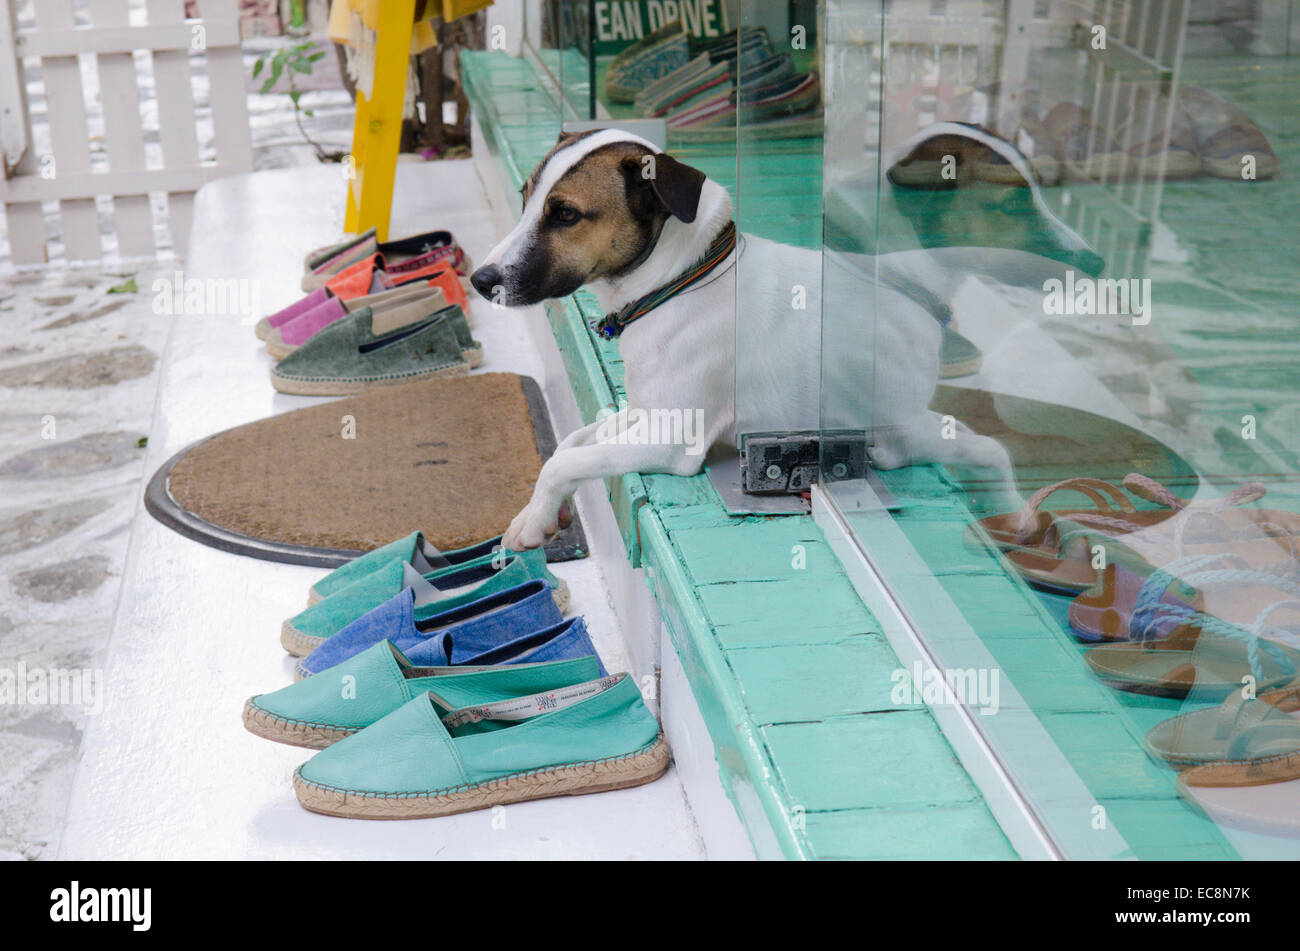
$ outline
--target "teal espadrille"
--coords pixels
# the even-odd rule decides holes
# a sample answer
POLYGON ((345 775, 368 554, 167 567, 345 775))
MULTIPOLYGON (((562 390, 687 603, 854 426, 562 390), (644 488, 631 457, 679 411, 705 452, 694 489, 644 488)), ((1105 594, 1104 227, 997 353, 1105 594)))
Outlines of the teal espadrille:
POLYGON ((393 561, 402 561, 411 565, 422 575, 454 566, 460 566, 493 553, 501 544, 502 536, 497 536, 471 546, 443 553, 427 541, 422 532, 416 531, 407 536, 359 556, 331 572, 313 585, 308 594, 308 607, 318 602, 393 561))
POLYGON ((664 775, 670 760, 668 747, 636 684, 626 673, 524 697, 495 701, 445 696, 438 689, 420 695, 374 724, 326 748, 296 770, 292 784, 301 805, 314 812, 350 818, 394 819, 434 817, 551 796, 584 794, 644 784, 664 775))
POLYGON ((422 575, 405 562, 394 560, 283 622, 280 642, 293 656, 307 656, 326 639, 409 587, 413 589, 417 617, 448 611, 535 579, 547 581, 552 587, 554 600, 562 612, 570 600, 567 586, 547 570, 544 549, 536 549, 524 552, 493 553, 464 564, 422 575))
POLYGON ((459 705, 518 697, 559 688, 597 678, 603 673, 596 655, 547 662, 488 667, 478 666, 416 667, 387 639, 326 671, 270 693, 251 697, 244 706, 243 723, 251 733, 276 742, 321 749, 369 726, 424 692, 431 690, 459 705))

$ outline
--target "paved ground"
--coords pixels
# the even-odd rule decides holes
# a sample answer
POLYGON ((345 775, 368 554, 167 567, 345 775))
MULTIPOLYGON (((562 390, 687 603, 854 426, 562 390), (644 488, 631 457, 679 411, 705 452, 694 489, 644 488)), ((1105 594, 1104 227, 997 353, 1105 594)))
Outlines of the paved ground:
MULTIPOLYGON (((178 263, 165 251, 159 261, 76 270, 57 264, 34 272, 15 273, 4 256, 0 261, 0 501, 0 860, 49 858, 57 846, 83 727, 102 699, 100 664, 117 602, 130 525, 146 479, 141 441, 148 438, 158 383, 158 366, 171 318, 153 314, 154 281, 172 278, 178 263), (109 293, 133 279, 135 292, 109 293)), ((256 170, 315 164, 314 151, 303 141, 284 94, 248 97, 256 170)), ((316 116, 304 120, 313 137, 331 150, 348 147, 352 105, 340 87, 332 53, 302 101, 316 116)), ((273 44, 260 39, 245 54, 250 70, 257 53, 273 44)), ((200 135, 211 128, 205 108, 199 106, 200 135)), ((32 113, 41 115, 44 108, 36 89, 32 113)), ((60 260, 57 240, 51 242, 52 260, 60 260)), ((102 158, 102 140, 92 144, 102 158)))
POLYGON ((82 697, 62 696, 53 704, 37 690, 56 671, 95 671, 113 616, 132 515, 139 501, 144 454, 138 443, 147 437, 155 398, 158 359, 167 331, 166 320, 153 316, 148 289, 161 267, 135 270, 136 284, 146 290, 133 294, 108 294, 122 279, 119 275, 71 271, 12 276, 0 282, 0 323, 6 330, 0 351, 0 616, 0 858, 40 858, 56 845, 86 711, 99 701, 96 675, 77 674, 82 697))

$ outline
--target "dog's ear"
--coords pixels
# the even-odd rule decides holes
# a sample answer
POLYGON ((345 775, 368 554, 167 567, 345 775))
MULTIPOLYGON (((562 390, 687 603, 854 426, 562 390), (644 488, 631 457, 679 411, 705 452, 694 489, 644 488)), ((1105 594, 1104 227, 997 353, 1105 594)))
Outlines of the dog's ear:
POLYGON ((649 202, 652 208, 632 210, 656 210, 665 212, 687 223, 694 222, 697 213, 700 195, 706 177, 704 173, 675 159, 664 153, 647 154, 639 156, 629 156, 621 162, 627 179, 629 196, 639 196, 642 202, 649 202))

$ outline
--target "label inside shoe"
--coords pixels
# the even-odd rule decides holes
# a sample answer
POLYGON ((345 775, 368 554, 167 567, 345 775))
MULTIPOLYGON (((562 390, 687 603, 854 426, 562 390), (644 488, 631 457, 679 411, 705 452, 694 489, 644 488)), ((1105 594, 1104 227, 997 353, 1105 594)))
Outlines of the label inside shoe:
MULTIPOLYGON (((625 672, 596 680, 539 694, 455 710, 444 717, 442 722, 450 729, 488 719, 514 721, 527 719, 566 708, 611 688, 626 677, 625 672)), ((442 706, 447 706, 434 693, 434 697, 442 706)))

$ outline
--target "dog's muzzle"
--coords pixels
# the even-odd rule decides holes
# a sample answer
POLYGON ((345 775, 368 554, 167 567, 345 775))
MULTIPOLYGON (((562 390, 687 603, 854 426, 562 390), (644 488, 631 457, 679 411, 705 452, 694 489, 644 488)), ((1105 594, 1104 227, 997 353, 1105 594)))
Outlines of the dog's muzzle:
POLYGON ((470 283, 484 298, 490 300, 494 300, 494 290, 502 284, 503 276, 498 266, 488 264, 481 267, 474 271, 470 278, 470 283))

